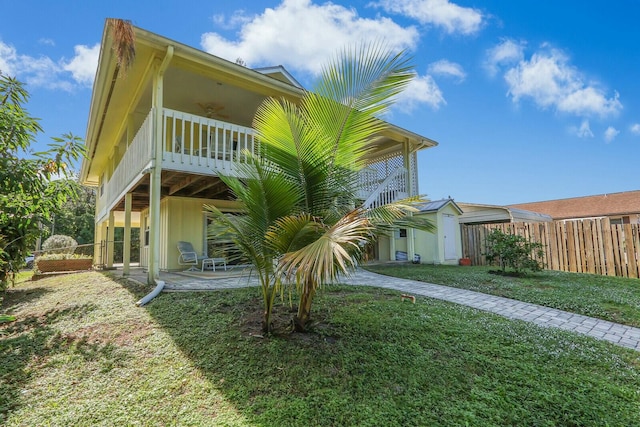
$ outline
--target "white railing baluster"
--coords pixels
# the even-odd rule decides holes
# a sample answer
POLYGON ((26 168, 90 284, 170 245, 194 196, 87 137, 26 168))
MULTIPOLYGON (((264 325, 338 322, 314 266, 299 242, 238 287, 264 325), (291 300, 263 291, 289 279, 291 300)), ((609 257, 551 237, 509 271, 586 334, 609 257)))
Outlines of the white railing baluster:
POLYGON ((165 138, 170 138, 172 154, 164 153, 163 160, 163 167, 169 167, 174 170, 181 170, 192 173, 216 175, 218 171, 228 174, 237 174, 236 163, 247 163, 247 154, 244 150, 254 153, 258 150, 258 143, 255 138, 253 129, 251 128, 164 108, 164 129, 165 138))

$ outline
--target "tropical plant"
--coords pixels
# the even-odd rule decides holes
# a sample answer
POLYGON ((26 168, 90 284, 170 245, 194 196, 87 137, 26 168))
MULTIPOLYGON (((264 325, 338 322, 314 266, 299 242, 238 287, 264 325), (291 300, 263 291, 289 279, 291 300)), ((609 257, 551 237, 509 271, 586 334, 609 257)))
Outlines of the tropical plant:
POLYGON ((52 138, 54 142, 45 151, 33 153, 30 147, 36 136, 42 129, 37 120, 29 115, 24 106, 30 96, 20 81, 0 73, 0 291, 4 289, 24 263, 25 256, 32 250, 36 238, 40 233, 40 224, 48 221, 52 213, 62 205, 67 199, 75 194, 68 180, 54 178, 71 176, 71 164, 83 154, 84 148, 81 139, 71 134, 64 135, 60 138, 52 138))
POLYGON ((414 76, 408 56, 403 52, 395 55, 378 45, 367 45, 355 50, 345 50, 324 70, 314 91, 305 92, 298 103, 282 99, 267 98, 257 111, 254 124, 261 147, 260 156, 250 156, 251 161, 240 168, 249 179, 222 177, 243 207, 243 216, 228 216, 212 206, 206 207, 215 221, 209 232, 209 238, 230 237, 253 263, 261 281, 265 307, 264 329, 270 331, 270 313, 273 301, 284 277, 295 279, 300 299, 293 327, 299 331, 305 330, 310 314, 312 300, 318 287, 335 279, 356 266, 365 244, 373 240, 384 227, 401 224, 433 230, 430 222, 409 217, 419 197, 371 209, 360 208, 357 196, 359 171, 365 166, 369 140, 386 127, 386 123, 378 119, 414 76))
POLYGON ((543 263, 540 261, 544 255, 543 245, 538 242, 533 242, 522 236, 514 234, 505 233, 498 229, 493 229, 487 236, 486 240, 487 244, 485 256, 490 263, 497 263, 503 272, 508 268, 512 268, 516 274, 521 274, 524 270, 539 271, 543 268, 543 263))

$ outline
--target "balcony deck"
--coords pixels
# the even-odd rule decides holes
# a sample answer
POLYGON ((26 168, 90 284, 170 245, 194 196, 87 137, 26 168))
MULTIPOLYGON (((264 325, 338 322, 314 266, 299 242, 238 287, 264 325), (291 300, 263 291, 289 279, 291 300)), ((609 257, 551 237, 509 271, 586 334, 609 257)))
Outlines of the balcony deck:
MULTIPOLYGON (((178 195, 190 197, 213 198, 215 194, 222 194, 226 188, 217 177, 222 175, 242 177, 240 165, 247 162, 248 153, 258 153, 259 145, 252 128, 169 109, 163 109, 162 120, 163 150, 161 158, 163 195, 178 195)), ((98 219, 103 221, 111 210, 121 210, 124 195, 128 192, 134 192, 134 211, 148 203, 148 173, 153 164, 152 158, 153 112, 151 110, 108 178, 102 180, 98 195, 98 219)), ((371 164, 361 172, 359 196, 373 206, 406 196, 409 179, 400 153, 373 160, 371 164)))

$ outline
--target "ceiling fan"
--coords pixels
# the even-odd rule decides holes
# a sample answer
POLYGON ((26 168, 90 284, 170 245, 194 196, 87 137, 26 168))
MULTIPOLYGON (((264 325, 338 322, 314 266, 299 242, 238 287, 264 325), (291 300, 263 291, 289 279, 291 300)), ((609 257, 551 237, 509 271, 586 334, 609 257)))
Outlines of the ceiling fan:
POLYGON ((222 105, 212 102, 205 103, 197 103, 204 112, 206 117, 209 118, 230 119, 228 115, 227 115, 220 112, 226 108, 222 105))

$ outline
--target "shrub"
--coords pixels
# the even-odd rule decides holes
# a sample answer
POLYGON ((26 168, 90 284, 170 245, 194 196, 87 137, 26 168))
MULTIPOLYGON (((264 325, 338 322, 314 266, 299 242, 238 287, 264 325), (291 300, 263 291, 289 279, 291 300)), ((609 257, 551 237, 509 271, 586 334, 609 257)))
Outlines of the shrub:
POLYGON ((42 250, 47 254, 73 254, 78 244, 77 244, 76 240, 69 236, 63 235, 53 235, 44 242, 42 246, 42 250))
POLYGON ((504 233, 498 229, 493 229, 487 237, 487 252, 484 254, 489 262, 493 264, 497 262, 503 272, 508 268, 512 268, 516 273, 520 273, 524 270, 539 271, 543 268, 542 258, 544 257, 543 245, 537 242, 532 242, 522 236, 504 233))

